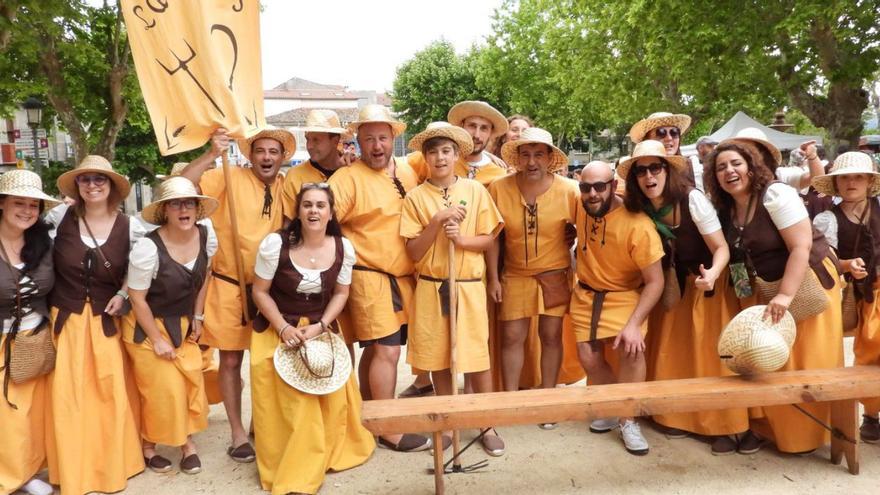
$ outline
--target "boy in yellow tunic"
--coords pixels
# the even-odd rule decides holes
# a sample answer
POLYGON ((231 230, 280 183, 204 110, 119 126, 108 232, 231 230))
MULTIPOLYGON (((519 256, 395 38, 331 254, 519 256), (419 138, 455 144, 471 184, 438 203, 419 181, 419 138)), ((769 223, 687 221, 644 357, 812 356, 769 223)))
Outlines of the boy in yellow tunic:
MULTIPOLYGON (((406 239, 406 253, 415 261, 418 274, 414 303, 410 312, 410 341, 406 361, 415 368, 431 372, 436 392, 442 395, 451 395, 455 380, 450 374, 450 351, 447 315, 449 298, 441 294, 448 290, 449 258, 449 240, 455 244, 457 310, 456 317, 457 338, 456 357, 459 370, 469 376, 474 389, 479 392, 492 392, 488 346, 488 320, 484 282, 485 262, 482 253, 490 247, 503 224, 500 215, 486 189, 474 180, 457 177, 450 166, 472 147, 466 131, 444 122, 430 124, 427 130, 415 136, 410 143, 410 148, 421 148, 431 169, 430 179, 407 194, 402 213, 400 235, 406 239)), ((483 446, 491 455, 501 455, 504 450, 503 442, 496 434, 483 436, 483 446)))
MULTIPOLYGON (((623 207, 623 200, 614 194, 617 184, 610 166, 603 162, 593 161, 583 169, 580 179, 581 205, 577 208, 576 226, 578 231, 577 256, 577 284, 571 298, 570 311, 578 344, 578 353, 591 384, 645 381, 645 341, 648 315, 661 296, 664 284, 661 261, 664 254, 659 236, 652 221, 643 213, 632 213, 623 207), (619 370, 616 377, 604 355, 607 343, 619 353, 619 370)), ((649 446, 633 418, 608 418, 593 421, 589 429, 595 433, 608 432, 619 424, 621 437, 628 452, 635 455, 647 455, 649 446)))
POLYGON ((249 139, 239 142, 239 147, 250 160, 251 167, 230 167, 231 183, 227 185, 222 170, 214 167, 214 161, 229 148, 230 140, 225 129, 216 130, 211 140, 211 149, 188 165, 181 174, 199 187, 202 193, 219 200, 219 207, 211 216, 219 245, 207 283, 203 332, 200 343, 220 349, 219 382, 231 430, 231 445, 227 452, 237 462, 253 462, 255 454, 241 419, 241 401, 242 387, 241 372, 244 350, 249 348, 252 325, 245 322, 245 311, 252 319, 256 310, 251 301, 242 302, 230 216, 235 215, 238 228, 238 244, 244 267, 244 282, 250 286, 254 278, 254 267, 259 245, 264 237, 282 227, 281 181, 276 179, 282 164, 290 159, 296 148, 295 138, 287 130, 270 128, 261 131, 249 139), (235 201, 234 209, 230 211, 226 197, 231 190, 235 201))

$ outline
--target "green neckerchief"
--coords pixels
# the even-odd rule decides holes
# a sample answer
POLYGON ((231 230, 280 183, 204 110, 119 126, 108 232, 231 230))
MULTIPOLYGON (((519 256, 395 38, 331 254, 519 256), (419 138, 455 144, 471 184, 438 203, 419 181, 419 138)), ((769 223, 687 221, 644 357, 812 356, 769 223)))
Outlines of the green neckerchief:
POLYGON ((662 218, 672 212, 674 208, 675 204, 669 204, 662 207, 658 210, 655 210, 652 205, 649 204, 644 206, 643 210, 651 219, 654 222, 656 229, 660 235, 667 239, 674 240, 676 237, 671 228, 662 221, 662 218))

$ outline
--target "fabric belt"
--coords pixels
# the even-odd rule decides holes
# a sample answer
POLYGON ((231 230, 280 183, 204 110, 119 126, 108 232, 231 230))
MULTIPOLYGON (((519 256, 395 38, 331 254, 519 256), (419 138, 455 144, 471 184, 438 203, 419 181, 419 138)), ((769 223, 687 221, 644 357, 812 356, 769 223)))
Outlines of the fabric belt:
POLYGON ((595 294, 592 307, 590 330, 590 336, 589 340, 593 341, 597 340, 597 332, 602 310, 604 303, 605 296, 609 291, 598 290, 579 280, 578 279, 578 284, 582 289, 590 291, 595 294))
MULTIPOLYGON (((440 283, 438 290, 441 302, 441 312, 442 316, 449 316, 450 310, 450 304, 451 300, 450 295, 449 279, 442 279, 419 274, 418 279, 438 283, 440 283)), ((455 278, 456 283, 465 283, 482 282, 482 278, 459 279, 455 278)))
POLYGON ((391 289, 392 297, 392 304, 394 312, 403 311, 402 297, 399 285, 397 281, 397 277, 389 273, 380 270, 367 267, 360 265, 353 265, 353 270, 360 271, 364 271, 378 273, 388 277, 391 289))
MULTIPOLYGON (((253 301, 252 290, 252 284, 246 284, 245 288, 247 315, 252 322, 255 319, 258 312, 256 305, 253 301)), ((212 270, 211 272, 212 276, 220 280, 239 287, 239 281, 231 277, 224 275, 212 270)), ((245 316, 243 308, 241 319, 241 325, 245 326, 247 322, 245 316)))

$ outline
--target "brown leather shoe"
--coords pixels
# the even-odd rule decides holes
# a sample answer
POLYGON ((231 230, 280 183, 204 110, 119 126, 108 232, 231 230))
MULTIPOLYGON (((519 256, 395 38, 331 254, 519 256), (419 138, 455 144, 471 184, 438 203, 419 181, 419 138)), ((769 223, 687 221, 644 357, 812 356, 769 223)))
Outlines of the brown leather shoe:
POLYGON ((228 447, 227 453, 235 462, 246 463, 254 462, 255 458, 255 451, 249 442, 246 442, 236 447, 228 447))
POLYGON ((860 428, 860 437, 863 442, 874 444, 880 442, 880 419, 867 415, 863 415, 863 422, 860 428))
POLYGON ((181 461, 179 466, 181 472, 188 474, 196 474, 202 471, 202 466, 198 455, 195 453, 185 457, 181 461))
POLYGON ((172 467, 171 461, 164 457, 155 453, 151 458, 144 457, 144 462, 147 467, 153 471, 158 473, 162 473, 170 471, 172 467))

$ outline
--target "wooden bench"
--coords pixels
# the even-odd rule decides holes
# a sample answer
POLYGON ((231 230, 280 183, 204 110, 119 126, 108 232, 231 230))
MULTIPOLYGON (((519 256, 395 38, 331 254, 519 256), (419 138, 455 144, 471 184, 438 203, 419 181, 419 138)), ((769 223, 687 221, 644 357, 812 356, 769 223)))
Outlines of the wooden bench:
MULTIPOLYGON (((477 428, 496 426, 589 420, 608 417, 637 416, 722 409, 734 407, 753 407, 813 402, 831 402, 831 426, 846 438, 831 435, 831 462, 838 465, 844 456, 850 473, 858 475, 859 399, 880 396, 880 366, 860 366, 846 368, 778 372, 750 377, 739 376, 662 381, 465 395, 364 401, 362 419, 366 428, 376 435, 409 432, 432 432, 435 445, 441 445, 441 432, 445 430, 477 428)), ((443 450, 434 449, 435 493, 443 493, 443 450)))

